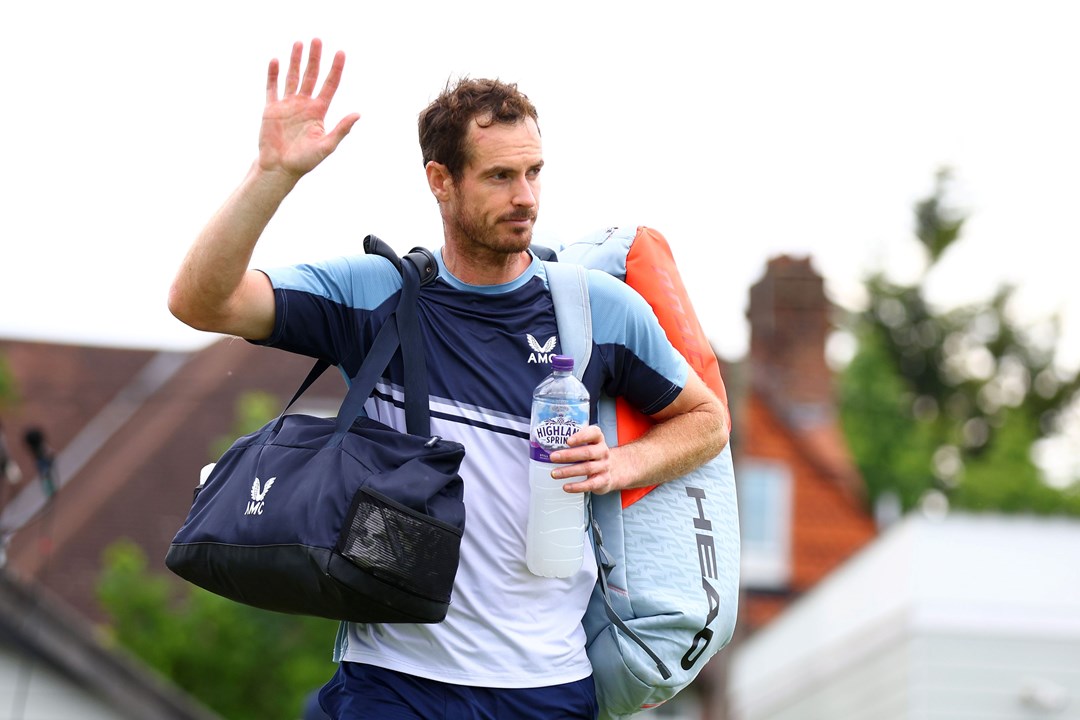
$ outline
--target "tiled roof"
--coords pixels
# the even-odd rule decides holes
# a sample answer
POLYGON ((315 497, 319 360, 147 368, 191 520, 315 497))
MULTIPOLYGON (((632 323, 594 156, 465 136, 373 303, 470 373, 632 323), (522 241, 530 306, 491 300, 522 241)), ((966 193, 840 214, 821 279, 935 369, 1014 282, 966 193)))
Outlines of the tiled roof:
MULTIPOLYGON (((48 571, 42 582, 88 617, 101 618, 94 591, 104 549, 118 538, 131 538, 147 551, 154 570, 166 572, 163 561, 169 542, 185 518, 200 467, 211 460, 211 448, 218 439, 232 437, 237 401, 244 392, 259 390, 274 394, 282 406, 311 367, 309 359, 225 338, 196 353, 174 356, 123 350, 96 351, 44 344, 2 343, 0 347, 20 387, 21 405, 3 414, 11 445, 21 444, 21 437, 10 437, 12 430, 33 424, 43 427, 58 453, 59 473, 65 486, 49 505, 15 534, 7 550, 9 571, 27 579, 48 571), (83 444, 73 468, 64 466, 68 450, 83 444), (149 373, 156 361, 159 372, 149 373)), ((307 399, 326 397, 336 404, 344 391, 344 382, 331 370, 308 392, 307 399)), ((25 475, 33 475, 27 452, 19 447, 25 475)))

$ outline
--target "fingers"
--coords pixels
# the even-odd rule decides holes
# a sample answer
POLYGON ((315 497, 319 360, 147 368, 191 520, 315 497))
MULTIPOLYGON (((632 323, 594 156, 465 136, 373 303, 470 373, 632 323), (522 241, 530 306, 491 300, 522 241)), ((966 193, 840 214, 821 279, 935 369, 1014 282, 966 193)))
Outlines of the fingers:
POLYGON ((550 455, 552 462, 561 464, 582 463, 605 460, 608 456, 608 449, 606 445, 600 444, 591 444, 557 451, 550 455))
POLYGON ((284 95, 286 96, 295 94, 299 85, 300 65, 303 49, 303 45, 300 41, 293 44, 288 71, 287 71, 284 95))
MULTIPOLYGON (((312 96, 316 88, 321 62, 322 42, 317 37, 311 41, 308 60, 301 83, 300 69, 304 45, 300 42, 294 43, 291 52, 289 66, 286 76, 284 96, 296 94, 312 96)), ((330 71, 318 95, 319 99, 329 104, 339 87, 345 60, 345 53, 339 50, 334 57, 330 71)), ((268 70, 266 96, 268 102, 277 100, 277 88, 280 70, 278 60, 272 59, 268 70)))
POLYGON ((307 173, 333 152, 359 119, 359 115, 354 113, 343 118, 327 133, 324 124, 328 108, 341 80, 345 53, 339 52, 335 55, 330 72, 318 96, 313 96, 319 77, 322 49, 320 39, 312 39, 307 63, 301 77, 301 65, 304 46, 299 42, 293 44, 282 92, 279 98, 278 87, 281 66, 276 58, 270 62, 267 73, 266 100, 260 137, 260 157, 266 161, 266 166, 282 166, 299 175, 307 173))
POLYGON ((583 428, 569 437, 567 441, 567 448, 553 452, 551 456, 552 462, 561 463, 568 463, 579 462, 606 457, 608 449, 602 432, 598 425, 591 425, 583 428))
POLYGON ((616 489, 614 480, 609 472, 603 472, 591 473, 587 477, 577 476, 566 478, 568 482, 563 485, 563 491, 570 493, 579 493, 590 492, 596 494, 603 494, 614 491, 616 489))
POLYGON ((277 101, 277 91, 279 71, 279 61, 275 58, 270 61, 267 77, 266 96, 266 100, 267 104, 277 101))
POLYGON ((328 104, 331 101, 339 86, 345 61, 345 53, 339 50, 335 55, 329 72, 319 94, 319 98, 328 104))
POLYGON ((557 463, 573 463, 563 467, 559 467, 552 473, 552 477, 559 479, 605 472, 609 454, 607 444, 604 440, 604 433, 595 425, 591 425, 568 437, 566 448, 551 453, 551 461, 557 463))
POLYGON ((576 433, 568 439, 568 448, 551 453, 551 461, 558 463, 573 463, 570 465, 554 469, 551 474, 554 479, 570 481, 563 488, 568 492, 607 492, 612 489, 611 462, 611 453, 598 426, 589 426, 576 433))
POLYGON ((553 469, 551 474, 554 479, 565 479, 590 477, 606 473, 609 468, 608 456, 606 452, 602 457, 598 457, 578 460, 553 469))
POLYGON ((322 45, 320 39, 313 39, 311 43, 308 61, 304 76, 302 85, 300 89, 300 94, 310 96, 313 94, 318 78, 321 56, 322 45))

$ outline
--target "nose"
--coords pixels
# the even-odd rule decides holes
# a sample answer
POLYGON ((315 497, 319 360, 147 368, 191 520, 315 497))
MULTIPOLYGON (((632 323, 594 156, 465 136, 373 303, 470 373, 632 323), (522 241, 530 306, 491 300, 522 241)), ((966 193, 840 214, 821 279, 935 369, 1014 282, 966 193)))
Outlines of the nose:
POLYGON ((515 183, 512 201, 516 207, 531 208, 537 206, 539 192, 538 181, 527 176, 523 176, 515 183))

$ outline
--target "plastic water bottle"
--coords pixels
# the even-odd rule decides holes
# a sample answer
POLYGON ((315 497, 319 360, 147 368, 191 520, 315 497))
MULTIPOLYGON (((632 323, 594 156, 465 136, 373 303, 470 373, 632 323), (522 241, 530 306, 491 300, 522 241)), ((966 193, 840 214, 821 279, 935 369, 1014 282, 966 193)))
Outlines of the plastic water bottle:
POLYGON ((589 390, 572 374, 574 363, 572 357, 557 355, 552 358, 553 373, 538 385, 534 392, 530 428, 530 458, 529 467, 530 501, 526 541, 526 561, 530 572, 543 577, 568 577, 580 569, 583 558, 585 534, 584 493, 567 493, 561 488, 568 480, 551 478, 551 470, 563 465, 550 462, 550 452, 567 447, 566 439, 589 424, 589 390))

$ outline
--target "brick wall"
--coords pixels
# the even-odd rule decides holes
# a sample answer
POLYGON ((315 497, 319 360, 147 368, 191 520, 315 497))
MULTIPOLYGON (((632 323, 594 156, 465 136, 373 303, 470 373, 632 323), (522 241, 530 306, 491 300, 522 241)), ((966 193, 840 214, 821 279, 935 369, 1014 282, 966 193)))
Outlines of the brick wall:
POLYGON ((736 422, 741 432, 736 448, 736 465, 750 458, 782 463, 791 474, 790 578, 786 587, 765 589, 746 588, 741 616, 749 632, 767 622, 876 535, 873 518, 865 503, 862 485, 838 425, 832 373, 825 359, 825 344, 829 330, 829 306, 822 279, 807 260, 784 256, 771 260, 762 279, 752 287, 750 295, 751 348, 748 363, 748 390, 736 422))

